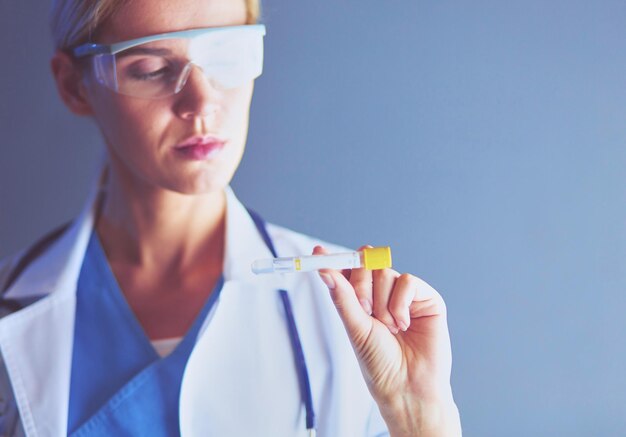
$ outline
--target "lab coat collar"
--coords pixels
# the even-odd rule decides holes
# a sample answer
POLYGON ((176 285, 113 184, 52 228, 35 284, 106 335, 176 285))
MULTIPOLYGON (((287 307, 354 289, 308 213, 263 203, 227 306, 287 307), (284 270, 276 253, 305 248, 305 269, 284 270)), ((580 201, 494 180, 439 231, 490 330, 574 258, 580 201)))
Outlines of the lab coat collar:
POLYGON ((5 297, 11 299, 19 299, 43 296, 53 293, 72 293, 75 289, 85 252, 93 229, 95 217, 95 206, 99 190, 94 190, 89 197, 89 200, 79 215, 65 232, 51 246, 44 254, 33 261, 17 279, 15 283, 6 291, 5 297))
MULTIPOLYGON (((98 190, 91 195, 84 209, 67 231, 50 248, 44 255, 34 260, 6 293, 6 298, 19 299, 42 296, 52 293, 72 293, 75 289, 87 245, 94 226, 98 190)), ((227 187, 225 191, 226 199, 226 220, 225 253, 223 272, 226 281, 232 280, 247 282, 257 282, 258 278, 251 272, 251 264, 255 259, 271 258, 272 255, 247 210, 237 198, 231 188, 227 187)))
POLYGON ((280 275, 255 275, 251 269, 252 262, 258 259, 272 258, 273 256, 247 210, 235 196, 229 186, 226 190, 227 203, 226 216, 226 241, 224 265, 224 277, 226 282, 234 281, 254 284, 258 286, 277 288, 284 288, 284 278, 280 275))

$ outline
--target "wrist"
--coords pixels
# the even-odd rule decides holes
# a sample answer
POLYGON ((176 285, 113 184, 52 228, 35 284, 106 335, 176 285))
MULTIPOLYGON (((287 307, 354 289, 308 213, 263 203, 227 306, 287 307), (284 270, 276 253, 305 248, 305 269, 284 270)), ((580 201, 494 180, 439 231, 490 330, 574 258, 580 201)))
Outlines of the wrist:
POLYGON ((399 396, 390 401, 378 403, 381 414, 389 429, 391 437, 460 437, 462 433, 458 409, 451 395, 440 398, 424 400, 399 396))

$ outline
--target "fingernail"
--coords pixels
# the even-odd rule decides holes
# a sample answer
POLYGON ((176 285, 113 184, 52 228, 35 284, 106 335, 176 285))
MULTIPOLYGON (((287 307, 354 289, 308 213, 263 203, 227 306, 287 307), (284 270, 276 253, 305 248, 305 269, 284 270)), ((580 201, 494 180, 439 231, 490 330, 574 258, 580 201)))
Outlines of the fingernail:
POLYGON ((322 280, 326 285, 331 290, 335 288, 335 284, 334 281, 330 275, 325 273, 320 273, 320 276, 322 280))
POLYGON ((393 326, 387 325, 388 329, 395 335, 396 333, 397 335, 399 331, 397 327, 393 326))
POLYGON ((408 329, 408 325, 403 321, 399 321, 398 324, 398 328, 399 326, 400 330, 405 331, 408 329))
POLYGON ((366 299, 361 299, 359 300, 365 312, 369 315, 373 314, 372 313, 372 305, 370 301, 366 299))

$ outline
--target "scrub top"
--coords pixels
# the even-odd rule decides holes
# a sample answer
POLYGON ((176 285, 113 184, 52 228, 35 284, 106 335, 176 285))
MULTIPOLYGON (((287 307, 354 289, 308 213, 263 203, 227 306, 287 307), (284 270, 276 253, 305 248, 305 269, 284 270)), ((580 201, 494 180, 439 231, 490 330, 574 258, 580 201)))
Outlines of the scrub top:
POLYGON ((190 329, 182 340, 171 353, 161 358, 143 330, 124 297, 110 268, 97 234, 93 232, 89 241, 77 285, 77 300, 71 375, 68 435, 133 435, 170 436, 179 435, 179 400, 181 383, 185 367, 202 323, 220 294, 223 282, 221 278, 190 329))

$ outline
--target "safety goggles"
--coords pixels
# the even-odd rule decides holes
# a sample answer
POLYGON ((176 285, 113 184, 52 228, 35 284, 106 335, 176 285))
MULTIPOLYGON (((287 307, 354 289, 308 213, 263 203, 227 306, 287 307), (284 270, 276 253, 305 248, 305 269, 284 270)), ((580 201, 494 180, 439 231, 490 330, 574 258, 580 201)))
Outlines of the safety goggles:
POLYGON ((194 66, 199 67, 210 81, 216 86, 225 89, 235 88, 250 82, 262 74, 264 24, 247 25, 194 29, 153 35, 108 45, 88 43, 75 48, 72 53, 77 58, 91 56, 93 71, 98 82, 116 92, 125 95, 144 98, 162 98, 178 93, 184 86, 194 66))

